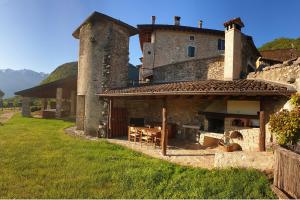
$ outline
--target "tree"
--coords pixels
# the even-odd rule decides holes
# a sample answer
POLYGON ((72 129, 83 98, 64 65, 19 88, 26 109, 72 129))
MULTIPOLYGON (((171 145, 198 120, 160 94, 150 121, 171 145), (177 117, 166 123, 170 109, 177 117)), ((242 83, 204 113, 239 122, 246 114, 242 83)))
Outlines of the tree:
POLYGON ((5 94, 4 92, 0 90, 0 99, 2 99, 5 94))

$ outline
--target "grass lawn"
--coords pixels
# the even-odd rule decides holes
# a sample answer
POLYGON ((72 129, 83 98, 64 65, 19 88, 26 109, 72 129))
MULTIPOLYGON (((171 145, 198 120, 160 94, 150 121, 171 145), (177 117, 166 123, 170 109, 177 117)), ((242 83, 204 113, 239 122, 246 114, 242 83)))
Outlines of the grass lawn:
POLYGON ((224 170, 214 170, 198 169, 180 166, 146 156, 128 149, 102 141, 89 141, 77 138, 64 134, 63 129, 72 125, 73 123, 56 120, 51 120, 27 118, 23 118, 17 115, 6 124, 0 127, 0 198, 271 198, 275 197, 270 189, 268 180, 263 174, 255 170, 230 169, 224 170))

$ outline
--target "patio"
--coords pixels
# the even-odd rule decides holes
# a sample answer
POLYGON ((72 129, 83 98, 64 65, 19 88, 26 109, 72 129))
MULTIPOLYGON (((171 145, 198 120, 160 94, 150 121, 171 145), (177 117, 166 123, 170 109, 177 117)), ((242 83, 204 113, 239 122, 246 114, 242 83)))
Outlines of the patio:
POLYGON ((131 149, 136 151, 141 152, 152 157, 161 159, 178 164, 188 166, 206 168, 211 170, 214 166, 214 161, 215 153, 219 151, 220 153, 220 149, 218 147, 212 148, 202 146, 199 144, 185 141, 181 141, 174 139, 169 140, 167 147, 167 152, 165 156, 163 155, 160 147, 156 147, 156 148, 152 145, 147 145, 143 143, 142 145, 138 142, 129 142, 127 137, 119 137, 121 138, 107 139, 111 143, 117 144, 131 149))

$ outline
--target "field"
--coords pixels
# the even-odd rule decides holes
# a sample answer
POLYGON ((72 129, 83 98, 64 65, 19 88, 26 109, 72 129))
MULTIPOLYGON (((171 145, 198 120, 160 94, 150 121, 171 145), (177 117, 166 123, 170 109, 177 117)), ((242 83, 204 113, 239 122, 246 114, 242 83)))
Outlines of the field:
POLYGON ((269 187, 270 184, 264 174, 254 170, 235 169, 215 170, 198 169, 180 166, 146 156, 122 147, 108 143, 104 140, 98 141, 89 141, 64 134, 64 128, 74 125, 73 123, 56 120, 51 120, 28 118, 22 118, 17 114, 3 126, 0 126, 0 198, 275 198, 269 187))

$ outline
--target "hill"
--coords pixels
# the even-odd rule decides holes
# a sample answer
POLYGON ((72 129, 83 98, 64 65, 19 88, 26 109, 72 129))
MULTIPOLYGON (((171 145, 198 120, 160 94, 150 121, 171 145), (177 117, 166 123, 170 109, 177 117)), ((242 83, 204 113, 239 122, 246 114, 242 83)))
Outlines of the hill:
POLYGON ((38 84, 49 75, 42 73, 41 73, 26 69, 19 70, 5 69, 0 69, 0 86, 1 90, 5 93, 4 99, 5 98, 13 97, 15 92, 21 90, 32 87, 38 84))
POLYGON ((77 75, 78 66, 78 62, 68 62, 70 63, 66 63, 59 66, 45 79, 40 83, 43 84, 55 81, 61 79, 71 76, 77 75))
MULTIPOLYGON (((43 84, 51 82, 68 77, 77 75, 78 71, 78 62, 70 62, 61 65, 56 68, 46 79, 41 82, 41 84, 43 84)), ((129 63, 128 70, 128 76, 131 84, 134 84, 131 82, 138 82, 138 78, 139 74, 138 69, 137 67, 129 63)))
POLYGON ((289 38, 279 38, 275 39, 272 41, 266 43, 259 48, 260 51, 270 50, 281 49, 295 48, 296 49, 300 52, 300 37, 295 39, 289 38))

